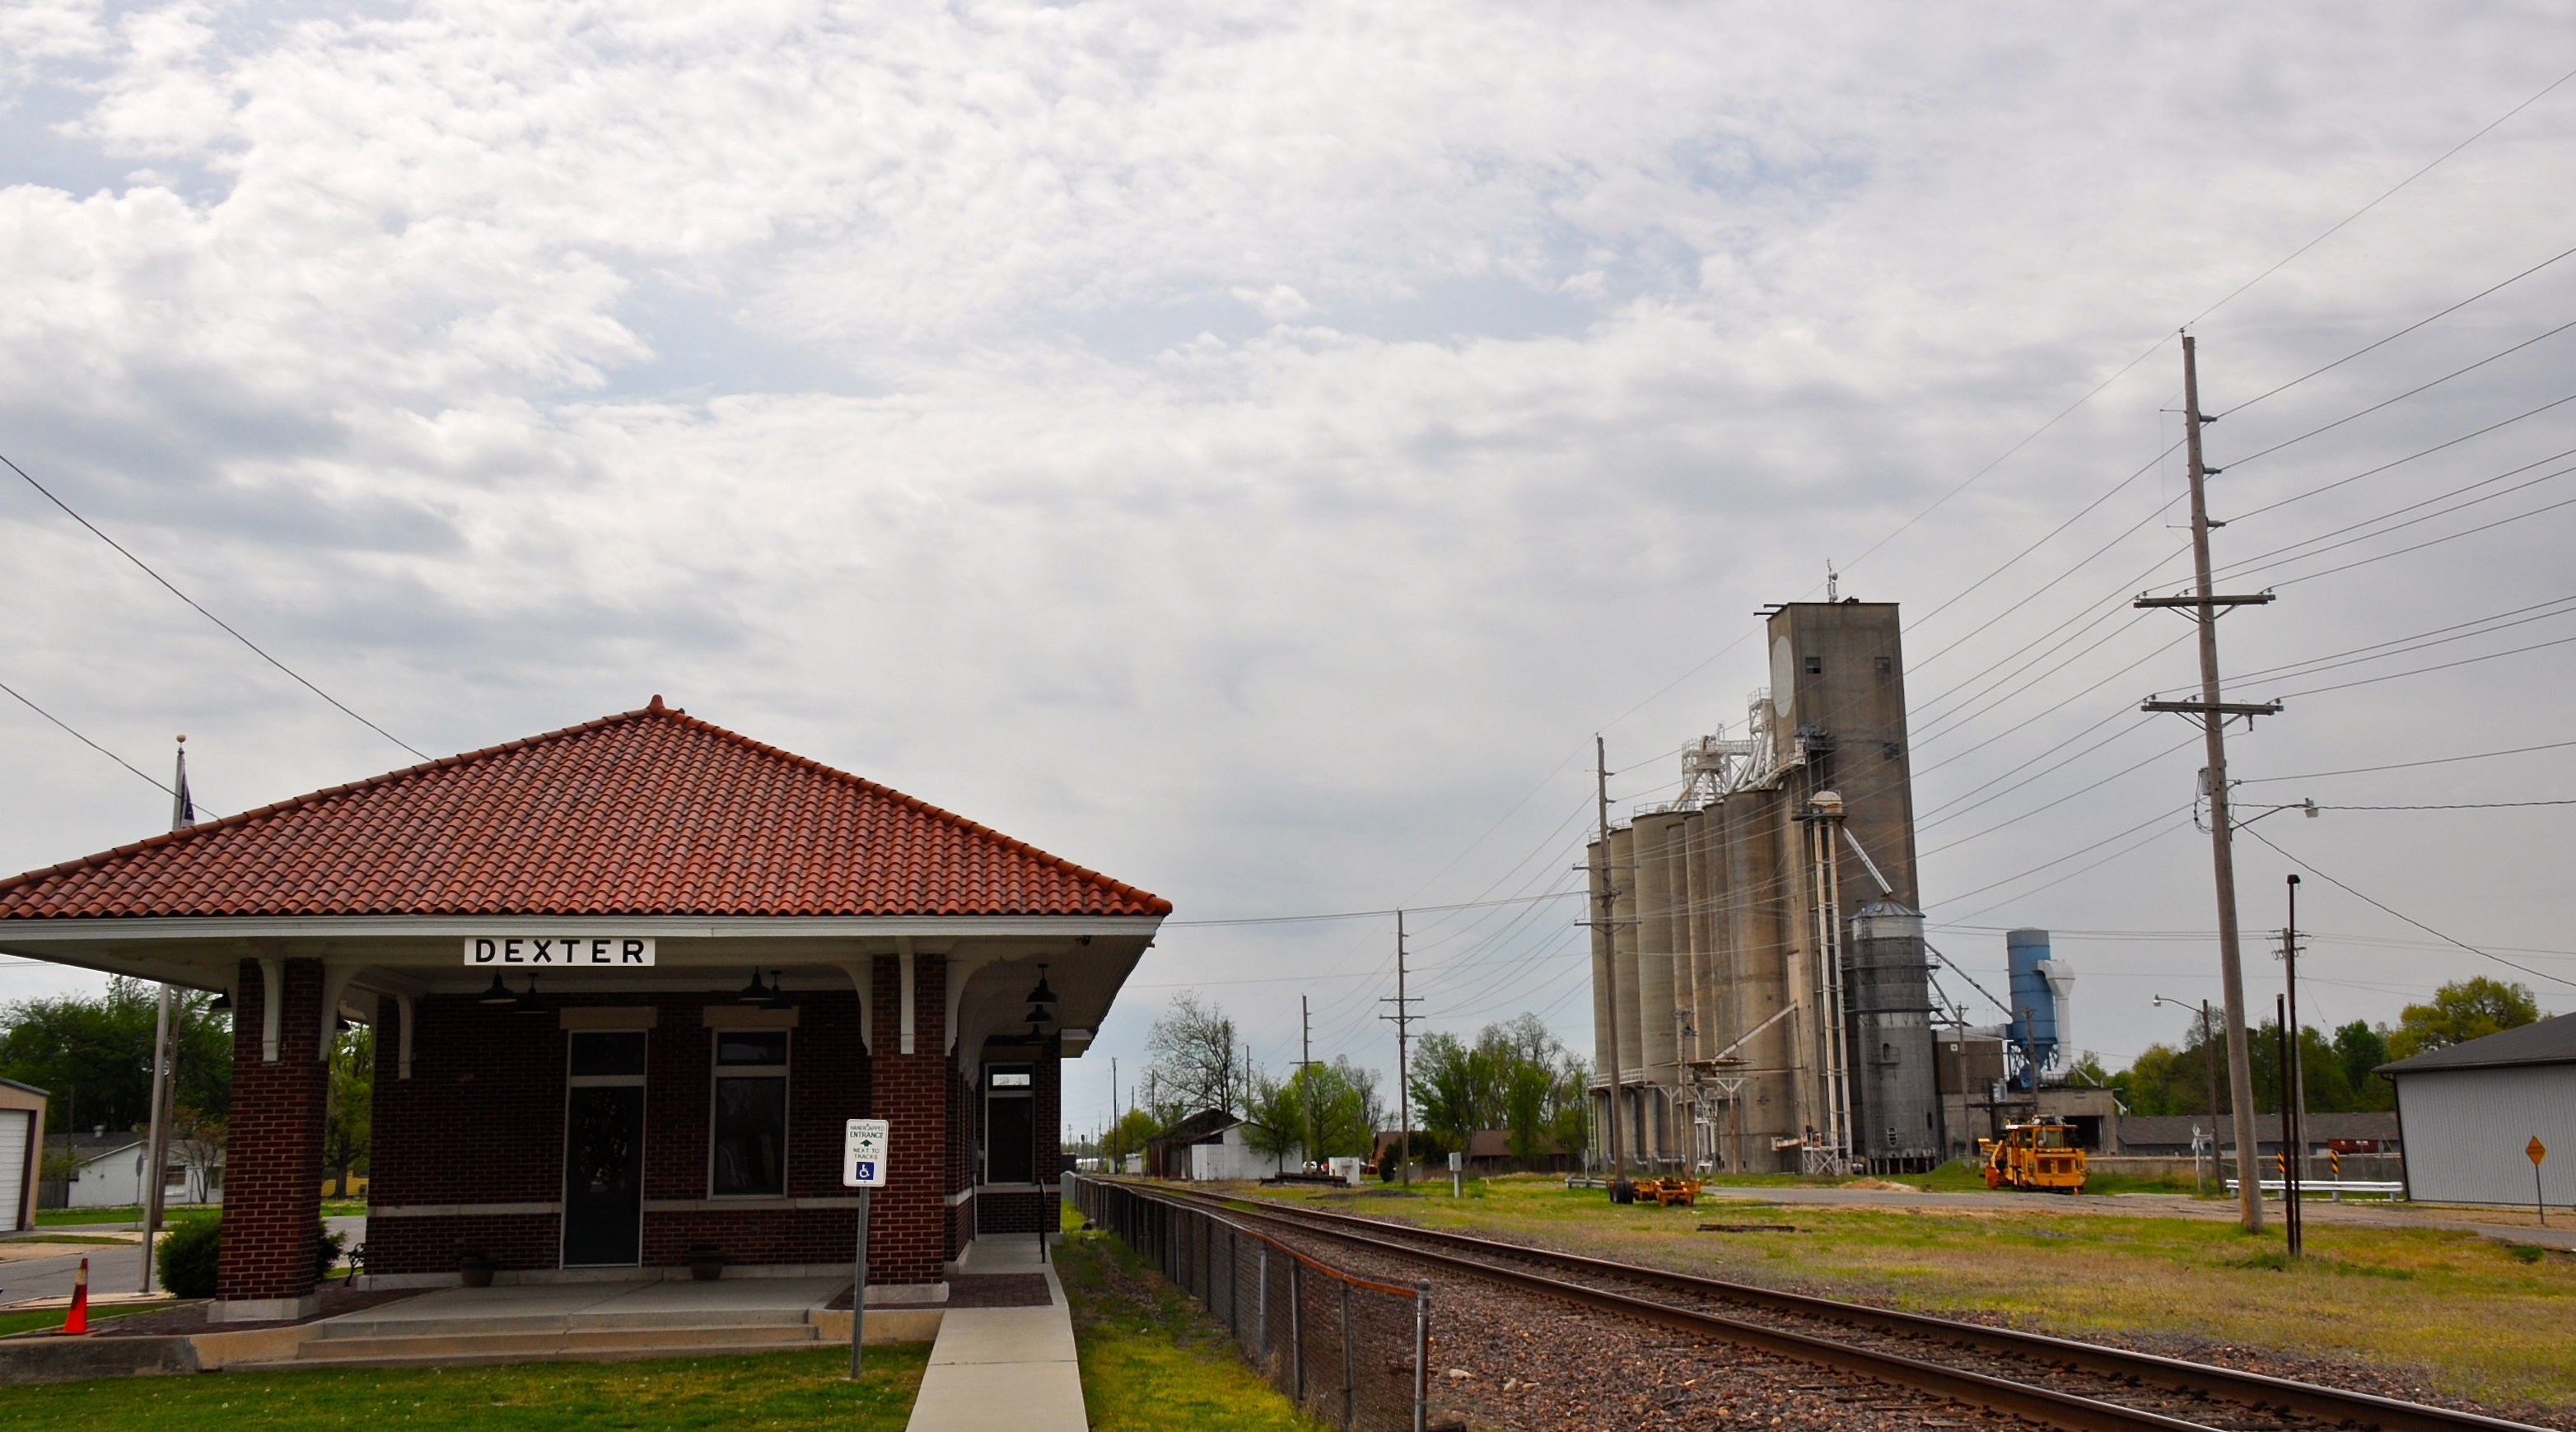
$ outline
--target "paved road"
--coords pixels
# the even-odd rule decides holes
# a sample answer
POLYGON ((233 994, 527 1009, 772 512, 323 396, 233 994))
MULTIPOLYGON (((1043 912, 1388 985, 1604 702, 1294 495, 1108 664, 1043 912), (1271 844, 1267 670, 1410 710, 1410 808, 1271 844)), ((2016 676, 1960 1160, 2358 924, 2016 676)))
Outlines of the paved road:
MULTIPOLYGON (((140 1244, 116 1245, 67 1245, 63 1256, 0 1261, 0 1303, 12 1303, 31 1298, 69 1296, 81 1258, 90 1258, 92 1295, 110 1292, 131 1292, 140 1288, 140 1244)), ((363 1242, 366 1219, 362 1215, 325 1219, 327 1227, 346 1235, 346 1247, 363 1242)), ((66 1226, 52 1230, 66 1233, 131 1231, 134 1225, 66 1226)))

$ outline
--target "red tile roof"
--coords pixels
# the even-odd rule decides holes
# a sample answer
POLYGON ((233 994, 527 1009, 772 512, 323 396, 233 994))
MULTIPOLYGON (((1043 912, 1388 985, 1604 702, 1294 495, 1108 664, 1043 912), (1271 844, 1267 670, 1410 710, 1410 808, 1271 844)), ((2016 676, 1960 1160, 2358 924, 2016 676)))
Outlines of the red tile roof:
POLYGON ((691 718, 655 697, 647 708, 311 794, 0 882, 0 920, 77 917, 416 915, 1164 915, 1170 903, 887 788, 691 718))

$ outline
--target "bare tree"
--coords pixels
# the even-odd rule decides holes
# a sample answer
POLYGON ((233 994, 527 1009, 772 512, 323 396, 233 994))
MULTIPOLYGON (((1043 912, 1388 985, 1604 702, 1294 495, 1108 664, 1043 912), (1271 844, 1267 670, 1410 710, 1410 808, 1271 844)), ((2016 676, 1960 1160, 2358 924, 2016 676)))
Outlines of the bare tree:
POLYGON ((1202 1003, 1196 991, 1183 991, 1172 999, 1164 1015, 1155 1021, 1148 1033, 1147 1048, 1152 1060, 1149 1070, 1157 1104, 1180 1118, 1208 1108, 1238 1113, 1242 1105, 1236 1026, 1219 1005, 1202 1003))

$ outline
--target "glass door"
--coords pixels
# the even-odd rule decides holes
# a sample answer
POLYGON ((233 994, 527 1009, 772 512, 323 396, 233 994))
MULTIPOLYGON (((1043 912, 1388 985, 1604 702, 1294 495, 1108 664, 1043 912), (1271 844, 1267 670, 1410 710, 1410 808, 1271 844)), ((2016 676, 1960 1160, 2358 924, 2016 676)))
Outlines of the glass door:
POLYGON ((564 1266, 637 1266, 640 1261, 646 1034, 641 1031, 574 1031, 570 1036, 564 1187, 562 1261, 564 1266))

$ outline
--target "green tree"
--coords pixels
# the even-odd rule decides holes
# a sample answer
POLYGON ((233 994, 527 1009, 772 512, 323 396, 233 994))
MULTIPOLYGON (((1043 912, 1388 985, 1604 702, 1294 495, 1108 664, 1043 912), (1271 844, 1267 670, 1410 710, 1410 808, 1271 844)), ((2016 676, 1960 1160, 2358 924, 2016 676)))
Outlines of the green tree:
POLYGON ((2355 1111, 2383 1111, 2395 1108, 2395 1093, 2393 1083, 2373 1071, 2390 1060, 2389 1032, 2386 1026, 2374 1027, 2365 1021, 2356 1020, 2336 1030, 2331 1042, 2355 1111))
POLYGON ((365 1169, 370 1149, 374 1062, 374 1036, 372 1028, 361 1025, 340 1033, 334 1041, 329 1068, 323 1144, 323 1166, 334 1175, 334 1196, 346 1196, 351 1171, 365 1169))
POLYGON ((1165 1126, 1149 1109, 1131 1107, 1100 1140, 1101 1156, 1108 1160, 1114 1172, 1128 1154, 1142 1151, 1149 1140, 1159 1134, 1165 1126))
POLYGON ((1420 1126, 1431 1134, 1435 1148, 1463 1149, 1473 1131, 1502 1129, 1513 1156, 1527 1159, 1579 1148, 1588 1129, 1589 1100, 1585 1092, 1586 1072, 1581 1061, 1570 1055, 1536 1015, 1526 1013, 1510 1021, 1486 1025, 1471 1044, 1447 1033, 1425 1037, 1412 1064, 1410 1087, 1420 1126))
POLYGON ((2399 1060, 2536 1022, 2541 1016, 2531 991, 2525 986, 2480 976, 2442 985, 2429 1003, 2406 1006, 2401 1012, 2399 1026, 2387 1039, 2388 1054, 2399 1060))
MULTIPOLYGON (((0 1076, 49 1090, 48 1132, 57 1133, 100 1126, 121 1131, 144 1127, 150 1118, 151 1048, 156 1025, 158 986, 151 982, 112 976, 103 992, 22 1000, 0 1009, 0 1076)), ((174 989, 175 1104, 194 1110, 201 1118, 219 1121, 228 1115, 231 1077, 230 1016, 209 1010, 211 995, 174 989)))
POLYGON ((1256 1075, 1248 1116, 1247 1143, 1262 1152, 1281 1156, 1299 1153, 1316 1160, 1339 1156, 1372 1157, 1376 1129, 1383 1123, 1384 1105, 1377 1091, 1376 1071, 1360 1068, 1343 1056, 1330 1063, 1311 1064, 1283 1081, 1256 1075), (1314 1149, 1307 1150, 1309 1118, 1315 1127, 1314 1149))

